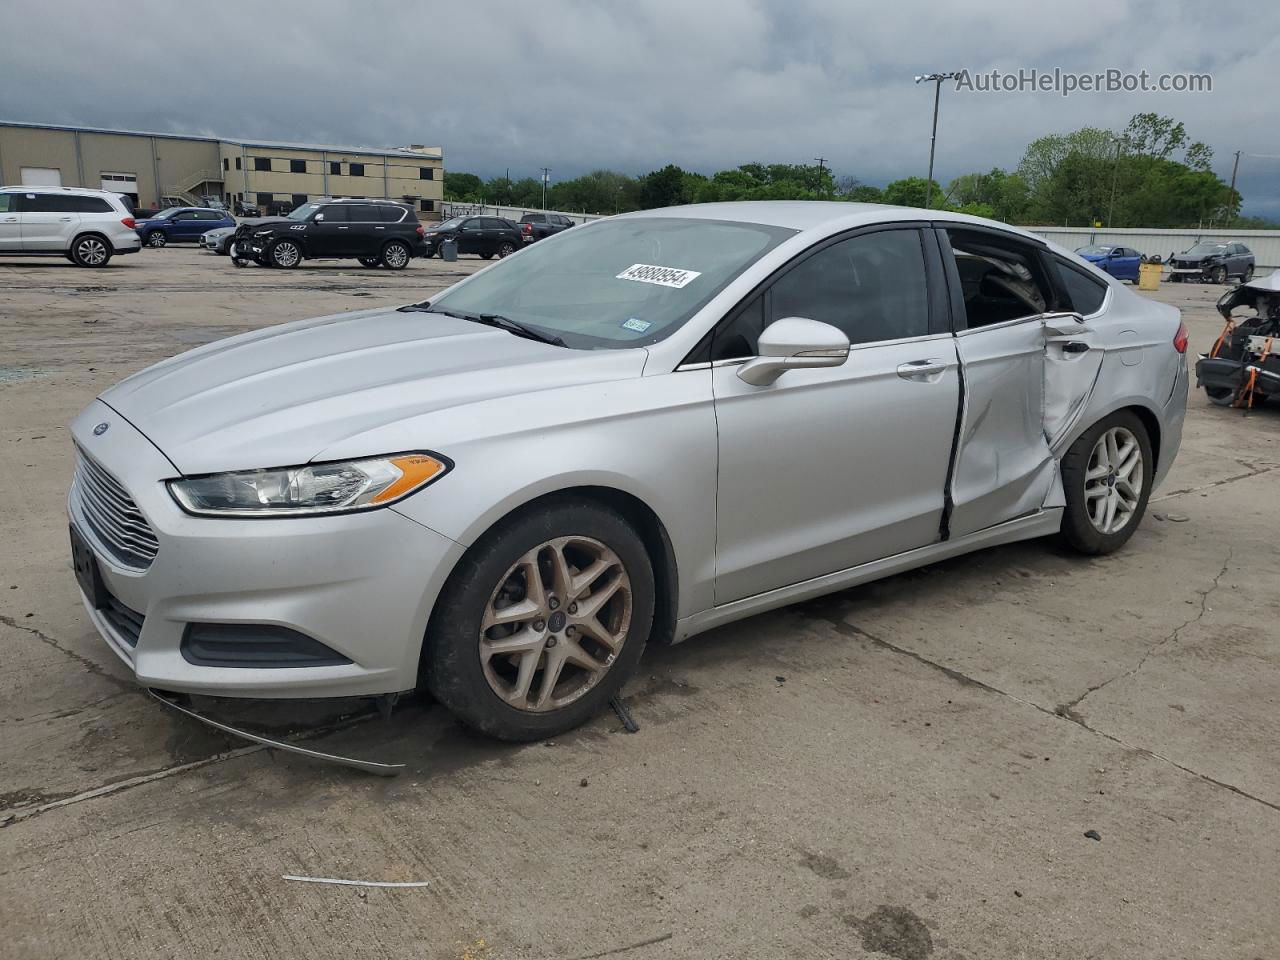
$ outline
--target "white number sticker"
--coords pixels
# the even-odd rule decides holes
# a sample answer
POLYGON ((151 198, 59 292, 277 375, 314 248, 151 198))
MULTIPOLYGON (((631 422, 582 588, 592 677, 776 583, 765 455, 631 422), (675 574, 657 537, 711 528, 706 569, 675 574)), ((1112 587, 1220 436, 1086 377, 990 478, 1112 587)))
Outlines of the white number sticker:
POLYGON ((634 264, 618 274, 616 278, 665 286, 675 288, 682 288, 702 274, 698 272, 676 268, 645 264, 634 264))

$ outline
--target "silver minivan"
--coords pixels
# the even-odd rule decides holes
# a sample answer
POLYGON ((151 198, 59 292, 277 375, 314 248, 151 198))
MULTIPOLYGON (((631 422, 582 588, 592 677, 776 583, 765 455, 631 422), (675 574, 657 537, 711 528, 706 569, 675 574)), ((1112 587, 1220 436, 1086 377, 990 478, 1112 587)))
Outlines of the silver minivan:
POLYGON ((116 254, 137 253, 141 248, 132 213, 119 194, 94 189, 59 187, 0 187, 0 256, 64 256, 81 267, 103 267, 116 254))

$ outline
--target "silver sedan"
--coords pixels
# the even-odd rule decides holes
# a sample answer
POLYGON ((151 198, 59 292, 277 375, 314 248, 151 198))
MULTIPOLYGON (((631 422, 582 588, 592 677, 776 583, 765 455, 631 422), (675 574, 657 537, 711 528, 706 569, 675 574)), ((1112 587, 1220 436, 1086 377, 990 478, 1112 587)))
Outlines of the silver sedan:
POLYGON ((1128 541, 1178 450, 1186 401, 1185 332, 1176 309, 1143 298, 1084 261, 1017 228, 961 215, 865 204, 771 202, 688 206, 608 218, 549 238, 465 279, 428 302, 279 325, 201 347, 138 373, 106 392, 72 423, 79 461, 69 500, 75 565, 90 618, 141 683, 164 690, 238 697, 382 696, 423 685, 468 724, 504 739, 549 737, 583 722, 619 691, 648 642, 673 642, 746 616, 991 545, 1055 534, 1086 555, 1110 552, 1128 541))

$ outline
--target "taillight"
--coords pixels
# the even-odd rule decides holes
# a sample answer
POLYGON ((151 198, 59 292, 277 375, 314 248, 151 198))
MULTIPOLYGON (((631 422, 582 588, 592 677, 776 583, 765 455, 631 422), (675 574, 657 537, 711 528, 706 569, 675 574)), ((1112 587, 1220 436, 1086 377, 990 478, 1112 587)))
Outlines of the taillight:
POLYGON ((420 237, 424 235, 425 231, 423 226, 420 224, 415 228, 415 233, 420 237))
POLYGON ((134 229, 136 226, 136 220, 132 217, 126 217, 121 220, 122 225, 129 229, 134 229))
POLYGON ((1184 354, 1188 346, 1189 335, 1185 323, 1180 322, 1179 327, 1173 339, 1173 345, 1176 351, 1180 354, 1184 354))
POLYGON ((527 235, 531 235, 532 231, 532 223, 523 223, 521 227, 522 234, 527 235))

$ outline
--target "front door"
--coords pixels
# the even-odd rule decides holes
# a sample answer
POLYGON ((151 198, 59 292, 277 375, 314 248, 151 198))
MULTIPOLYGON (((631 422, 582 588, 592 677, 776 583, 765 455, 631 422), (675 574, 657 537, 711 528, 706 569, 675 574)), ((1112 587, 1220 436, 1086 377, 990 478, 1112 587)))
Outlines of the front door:
POLYGON ((714 331, 712 372, 719 445, 715 603, 723 604, 930 544, 939 538, 959 394, 957 359, 941 301, 937 250, 927 251, 921 231, 911 226, 864 231, 826 244, 797 258, 766 290, 714 331), (847 362, 835 368, 791 370, 767 386, 754 386, 739 379, 736 358, 754 355, 757 334, 770 322, 793 315, 837 325, 853 344, 847 362))
POLYGON ((308 256, 319 258, 345 256, 344 251, 351 246, 350 231, 349 204, 331 204, 323 207, 306 226, 305 236, 308 256))
POLYGON ((485 225, 485 218, 474 217, 467 220, 462 224, 457 236, 458 254, 482 254, 488 252, 490 240, 485 225))
POLYGON ((1102 351, 1093 346, 1093 335, 1078 316, 1057 311, 1059 307, 1071 308, 1061 285, 1051 277, 1047 254, 1030 241, 993 231, 959 229, 941 231, 953 296, 953 310, 959 319, 956 343, 963 368, 964 396, 951 489, 952 507, 947 528, 953 539, 1041 510, 1059 484, 1057 456, 1061 455, 1060 443, 1084 409, 1101 363, 1102 351))

